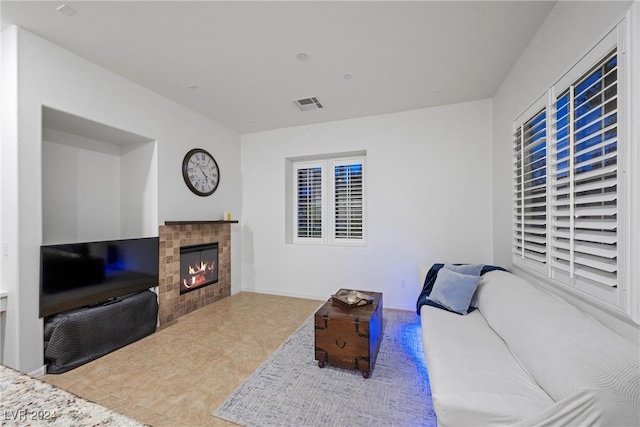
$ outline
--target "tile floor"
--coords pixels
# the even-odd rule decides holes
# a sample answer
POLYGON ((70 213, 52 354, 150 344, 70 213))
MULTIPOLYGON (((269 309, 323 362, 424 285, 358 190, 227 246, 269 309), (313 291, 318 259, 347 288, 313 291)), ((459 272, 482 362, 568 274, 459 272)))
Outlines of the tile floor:
POLYGON ((63 374, 45 376, 43 380, 147 424, 157 427, 170 426, 226 426, 235 425, 210 415, 310 314, 311 316, 324 301, 240 292, 187 315, 147 337, 123 348, 63 374))

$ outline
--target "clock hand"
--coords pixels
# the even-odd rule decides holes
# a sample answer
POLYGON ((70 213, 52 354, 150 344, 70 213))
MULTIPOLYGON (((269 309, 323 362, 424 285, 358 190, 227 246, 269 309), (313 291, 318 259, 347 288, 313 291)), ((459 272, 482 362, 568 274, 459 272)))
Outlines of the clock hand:
POLYGON ((209 181, 209 177, 204 171, 200 165, 198 165, 198 167, 201 171, 204 176, 206 181, 209 181))

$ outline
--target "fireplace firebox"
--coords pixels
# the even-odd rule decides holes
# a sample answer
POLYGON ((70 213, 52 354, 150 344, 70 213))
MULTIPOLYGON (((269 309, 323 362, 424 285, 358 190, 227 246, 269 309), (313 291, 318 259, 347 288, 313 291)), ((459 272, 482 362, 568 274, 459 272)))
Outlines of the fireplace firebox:
POLYGON ((204 244, 180 247, 180 295, 218 282, 218 243, 209 243, 204 244))

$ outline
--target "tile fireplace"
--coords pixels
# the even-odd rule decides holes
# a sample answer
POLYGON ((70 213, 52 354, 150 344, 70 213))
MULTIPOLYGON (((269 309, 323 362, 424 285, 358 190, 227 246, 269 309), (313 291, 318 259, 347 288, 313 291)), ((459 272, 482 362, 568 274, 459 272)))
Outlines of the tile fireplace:
POLYGON ((239 221, 168 221, 159 227, 160 260, 159 265, 159 322, 161 327, 189 313, 231 295, 231 240, 230 225, 239 221), (192 275, 187 272, 187 276, 183 276, 181 269, 181 248, 194 247, 198 249, 217 245, 216 254, 213 260, 215 264, 215 270, 208 270, 211 261, 206 251, 199 260, 188 262, 198 266, 192 275), (202 274, 195 272, 198 268, 202 270, 203 264, 207 264, 202 274), (188 287, 186 291, 182 290, 186 278, 188 287))

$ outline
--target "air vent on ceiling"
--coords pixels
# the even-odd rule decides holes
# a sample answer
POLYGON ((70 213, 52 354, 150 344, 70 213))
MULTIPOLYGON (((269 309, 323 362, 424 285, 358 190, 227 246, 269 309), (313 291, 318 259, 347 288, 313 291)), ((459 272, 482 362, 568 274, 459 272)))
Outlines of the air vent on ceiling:
POLYGON ((320 103, 316 97, 311 97, 309 98, 305 98, 292 101, 301 111, 304 111, 323 108, 322 104, 320 103))

